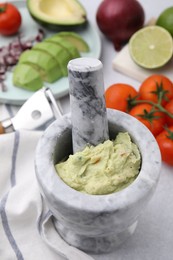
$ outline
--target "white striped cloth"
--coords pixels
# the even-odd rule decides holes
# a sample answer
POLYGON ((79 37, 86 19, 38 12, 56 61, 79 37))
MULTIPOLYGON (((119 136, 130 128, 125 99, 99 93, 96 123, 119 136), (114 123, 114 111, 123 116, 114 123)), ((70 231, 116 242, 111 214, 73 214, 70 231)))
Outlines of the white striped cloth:
MULTIPOLYGON (((22 260, 57 260, 61 259, 78 260, 88 260, 93 258, 77 249, 70 246, 61 239, 54 227, 51 213, 46 206, 40 194, 35 175, 34 166, 34 154, 37 143, 42 132, 21 130, 8 134, 0 135, 0 260, 11 260, 15 259, 22 260)), ((19 108, 6 105, 2 105, 0 108, 0 120, 12 116, 19 108)))

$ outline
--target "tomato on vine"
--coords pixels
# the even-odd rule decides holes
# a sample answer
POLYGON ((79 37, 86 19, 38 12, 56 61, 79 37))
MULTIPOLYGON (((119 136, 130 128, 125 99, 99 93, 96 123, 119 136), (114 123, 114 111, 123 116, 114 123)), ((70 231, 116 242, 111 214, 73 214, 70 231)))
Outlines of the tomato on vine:
POLYGON ((166 163, 173 166, 173 125, 168 128, 167 128, 160 133, 156 138, 158 144, 161 152, 162 160, 166 163))
POLYGON ((18 32, 19 29, 21 25, 22 20, 21 15, 19 11, 13 4, 7 3, 0 3, 0 34, 5 35, 5 36, 12 35, 18 32))
MULTIPOLYGON (((173 115, 173 99, 172 99, 166 104, 165 108, 167 111, 173 115)), ((171 116, 166 115, 166 122, 169 126, 172 125, 173 125, 173 118, 169 117, 171 116)))
POLYGON ((163 75, 157 74, 153 74, 145 79, 142 83, 139 89, 139 91, 140 99, 154 102, 155 103, 159 103, 162 105, 164 105, 169 102, 169 100, 173 98, 173 84, 169 78, 163 75))
POLYGON ((128 112, 129 108, 128 100, 130 99, 137 98, 138 94, 138 93, 135 89, 135 88, 130 85, 121 83, 117 83, 112 85, 106 89, 105 94, 106 107, 116 109, 124 112, 128 112))
POLYGON ((161 112, 156 111, 154 107, 152 105, 143 103, 145 104, 139 104, 133 107, 129 113, 131 115, 136 118, 141 122, 151 131, 154 136, 158 135, 163 129, 165 122, 165 117, 163 113, 161 112))

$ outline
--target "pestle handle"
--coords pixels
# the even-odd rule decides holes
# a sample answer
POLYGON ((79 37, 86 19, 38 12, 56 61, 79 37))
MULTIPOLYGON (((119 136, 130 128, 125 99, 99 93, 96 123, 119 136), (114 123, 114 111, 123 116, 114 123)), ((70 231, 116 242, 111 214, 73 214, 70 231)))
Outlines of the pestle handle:
POLYGON ((87 144, 96 145, 109 139, 108 129, 108 125, 106 109, 104 94, 103 67, 102 63, 98 59, 90 58, 78 58, 71 60, 68 64, 68 71, 69 85, 70 101, 72 128, 73 152, 82 151, 87 144))

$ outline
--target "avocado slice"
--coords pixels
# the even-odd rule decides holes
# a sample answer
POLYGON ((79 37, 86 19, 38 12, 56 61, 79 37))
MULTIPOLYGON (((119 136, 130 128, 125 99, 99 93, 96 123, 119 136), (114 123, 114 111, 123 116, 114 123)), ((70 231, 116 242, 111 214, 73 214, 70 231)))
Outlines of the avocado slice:
POLYGON ((34 68, 39 72, 42 79, 44 81, 51 83, 55 81, 61 77, 61 70, 56 60, 51 56, 47 53, 43 51, 41 51, 30 49, 32 50, 27 50, 22 53, 19 59, 19 63, 23 63, 32 65, 33 67, 34 68))
POLYGON ((77 48, 79 52, 89 52, 90 49, 88 44, 78 33, 66 31, 62 31, 64 32, 60 32, 56 35, 66 40, 71 43, 77 48))
POLYGON ((47 41, 50 42, 55 43, 60 46, 64 48, 66 51, 70 53, 71 57, 71 59, 78 58, 80 57, 80 54, 78 50, 73 44, 62 38, 57 35, 59 34, 56 34, 44 40, 46 43, 47 41))
POLYGON ((15 67, 13 75, 13 85, 17 87, 20 87, 27 90, 32 91, 36 91, 41 88, 42 88, 43 84, 43 82, 38 72, 31 66, 27 64, 19 64, 15 67))
POLYGON ((61 70, 62 75, 60 76, 67 76, 67 65, 71 57, 70 53, 66 51, 63 47, 59 46, 58 45, 54 43, 48 42, 43 41, 43 42, 38 43, 33 46, 32 50, 40 50, 45 52, 52 56, 52 57, 56 59, 57 63, 58 63, 61 70))
POLYGON ((87 23, 87 14, 85 9, 81 3, 77 0, 27 0, 27 7, 31 15, 35 21, 47 28, 55 30, 74 30, 75 28, 79 28, 85 26, 87 23))

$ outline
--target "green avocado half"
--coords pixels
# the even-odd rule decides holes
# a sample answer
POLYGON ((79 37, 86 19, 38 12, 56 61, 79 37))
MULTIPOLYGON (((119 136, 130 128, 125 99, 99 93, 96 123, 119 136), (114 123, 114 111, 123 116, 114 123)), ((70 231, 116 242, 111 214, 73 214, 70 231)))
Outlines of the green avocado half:
POLYGON ((47 28, 55 30, 72 30, 85 26, 87 23, 87 16, 85 8, 77 1, 79 0, 27 0, 27 7, 31 15, 35 21, 47 28))

